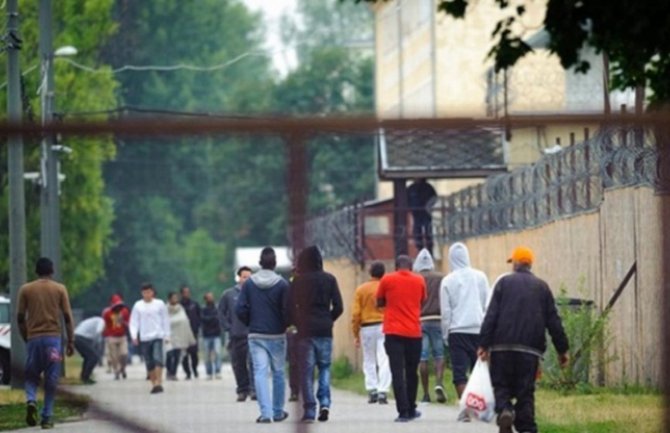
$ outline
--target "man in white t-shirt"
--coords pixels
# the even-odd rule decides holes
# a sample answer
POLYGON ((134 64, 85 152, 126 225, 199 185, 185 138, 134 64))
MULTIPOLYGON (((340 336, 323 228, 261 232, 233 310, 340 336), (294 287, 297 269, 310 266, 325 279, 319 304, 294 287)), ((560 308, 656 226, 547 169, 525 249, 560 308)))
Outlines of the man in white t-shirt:
POLYGON ((134 345, 140 345, 144 356, 152 386, 151 394, 163 393, 162 380, 162 370, 164 365, 163 344, 170 339, 170 325, 167 307, 163 301, 155 298, 155 290, 151 283, 145 283, 141 289, 143 299, 136 302, 133 307, 130 319, 130 333, 134 345))

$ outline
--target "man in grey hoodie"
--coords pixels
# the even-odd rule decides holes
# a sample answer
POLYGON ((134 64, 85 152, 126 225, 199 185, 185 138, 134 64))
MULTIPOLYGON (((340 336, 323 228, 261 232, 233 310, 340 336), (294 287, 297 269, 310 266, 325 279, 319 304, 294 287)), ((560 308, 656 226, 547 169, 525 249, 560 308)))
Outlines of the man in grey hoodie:
POLYGON ((428 249, 423 248, 419 253, 413 265, 413 271, 422 275, 426 283, 427 297, 422 305, 421 312, 422 345, 419 369, 423 393, 422 402, 430 402, 428 361, 432 352, 436 377, 434 390, 438 402, 445 403, 447 400, 443 385, 444 359, 444 345, 441 327, 440 287, 444 274, 434 271, 434 262, 428 249))
POLYGON ((288 282, 274 271, 276 264, 276 253, 270 246, 262 249, 260 261, 261 270, 254 274, 244 283, 234 311, 239 319, 249 327, 248 343, 252 360, 254 381, 257 399, 261 413, 255 422, 262 423, 281 422, 289 416, 284 410, 285 390, 284 366, 286 355, 286 330, 289 317, 287 307, 288 282), (272 396, 267 378, 272 371, 272 396))
MULTIPOLYGON (((484 273, 471 267, 468 249, 463 243, 457 242, 450 247, 448 255, 450 272, 442 281, 440 289, 440 295, 442 330, 445 341, 449 346, 453 371, 453 380, 459 400, 467 383, 467 372, 473 368, 477 358, 480 328, 484 318, 489 289, 488 279, 484 273)), ((458 421, 470 421, 466 414, 461 414, 458 421)))

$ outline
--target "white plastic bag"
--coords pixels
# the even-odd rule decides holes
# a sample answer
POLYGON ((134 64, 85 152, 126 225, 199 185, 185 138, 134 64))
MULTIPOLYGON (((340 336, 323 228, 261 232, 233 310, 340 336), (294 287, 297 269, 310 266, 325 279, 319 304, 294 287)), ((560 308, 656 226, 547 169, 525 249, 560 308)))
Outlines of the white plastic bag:
POLYGON ((492 384, 491 382, 488 362, 478 359, 461 397, 459 407, 461 415, 466 413, 482 421, 489 422, 495 418, 495 402, 492 384))

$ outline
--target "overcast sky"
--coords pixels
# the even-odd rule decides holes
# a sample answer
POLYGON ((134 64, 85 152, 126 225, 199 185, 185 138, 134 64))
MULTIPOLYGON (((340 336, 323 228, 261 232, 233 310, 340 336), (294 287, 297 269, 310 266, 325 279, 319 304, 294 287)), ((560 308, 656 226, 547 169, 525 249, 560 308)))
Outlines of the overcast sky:
POLYGON ((281 41, 281 35, 279 26, 282 14, 287 13, 295 13, 296 0, 242 0, 251 10, 262 12, 265 20, 266 28, 266 48, 274 52, 273 59, 274 66, 280 73, 284 74, 296 64, 296 56, 293 50, 287 50, 283 45, 281 41))

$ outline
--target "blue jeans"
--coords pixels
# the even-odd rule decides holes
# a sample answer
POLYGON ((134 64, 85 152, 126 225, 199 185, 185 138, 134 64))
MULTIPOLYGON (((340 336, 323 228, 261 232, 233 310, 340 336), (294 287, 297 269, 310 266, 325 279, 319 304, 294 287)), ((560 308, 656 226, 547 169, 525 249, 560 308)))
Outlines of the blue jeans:
POLYGON ((53 407, 56 390, 60 374, 62 360, 61 349, 62 345, 60 337, 38 337, 28 340, 26 348, 27 350, 27 355, 25 367, 26 373, 25 392, 27 401, 37 401, 37 390, 39 383, 41 374, 44 373, 44 387, 45 391, 44 404, 41 414, 42 420, 50 418, 53 414, 53 407))
POLYGON ((314 369, 318 366, 318 387, 316 397, 318 400, 320 408, 330 408, 331 401, 330 390, 330 370, 332 354, 332 337, 315 337, 311 338, 301 338, 298 343, 299 354, 302 365, 300 381, 303 398, 304 418, 315 418, 316 414, 316 402, 314 394, 314 369))
POLYGON ((428 361, 431 351, 432 353, 433 359, 444 359, 444 345, 441 327, 441 320, 427 320, 422 322, 421 321, 422 335, 422 344, 420 361, 428 361))
POLYGON ((145 341, 141 342, 143 353, 145 360, 147 372, 151 372, 153 370, 157 367, 164 367, 163 346, 163 339, 153 339, 155 340, 145 341))
POLYGON ((219 374, 221 370, 221 339, 219 335, 214 337, 203 337, 203 339, 205 354, 206 374, 210 376, 214 374, 219 374))
POLYGON ((252 360, 254 380, 256 395, 262 418, 283 417, 285 394, 285 388, 284 367, 286 355, 286 338, 283 336, 279 338, 265 338, 251 337, 248 339, 250 352, 252 360), (272 374, 272 397, 270 393, 268 378, 270 371, 272 374))

